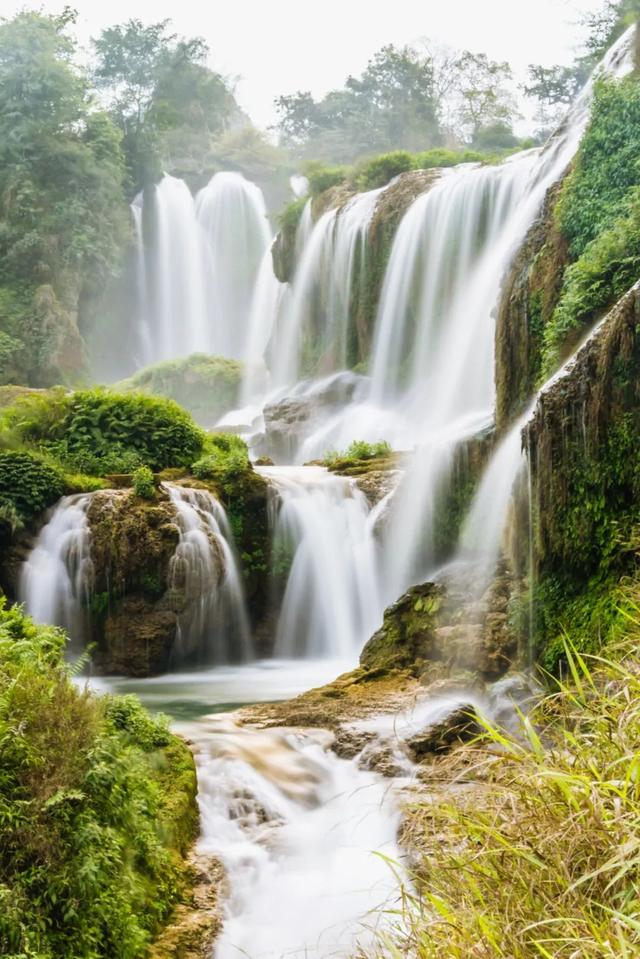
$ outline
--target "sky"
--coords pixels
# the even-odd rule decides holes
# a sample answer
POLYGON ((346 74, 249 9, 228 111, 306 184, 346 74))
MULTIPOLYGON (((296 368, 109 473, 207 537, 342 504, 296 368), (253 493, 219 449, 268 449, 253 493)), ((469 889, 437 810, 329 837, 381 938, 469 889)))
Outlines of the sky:
MULTIPOLYGON (((210 65, 227 76, 237 77, 236 98, 258 127, 266 128, 276 120, 273 101, 279 95, 307 89, 316 97, 344 84, 347 75, 361 73, 370 57, 384 44, 415 44, 426 38, 451 47, 487 53, 493 59, 510 61, 518 79, 524 80, 527 64, 569 62, 583 33, 578 24, 580 14, 600 9, 603 0, 312 0, 162 0, 67 0, 78 11, 77 36, 85 46, 103 27, 135 17, 147 23, 170 18, 179 35, 204 37, 211 48, 210 65)), ((26 7, 59 13, 65 1, 0 0, 0 13, 7 17, 26 7)))

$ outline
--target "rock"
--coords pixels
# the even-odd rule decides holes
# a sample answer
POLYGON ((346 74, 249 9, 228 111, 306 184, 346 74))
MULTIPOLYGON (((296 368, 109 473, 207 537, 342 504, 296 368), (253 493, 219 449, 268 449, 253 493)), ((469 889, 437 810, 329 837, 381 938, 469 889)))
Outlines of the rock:
POLYGON ((443 587, 433 583, 426 583, 409 590, 394 604, 385 611, 383 625, 366 644, 360 656, 360 665, 368 669, 380 668, 391 669, 397 668, 415 670, 419 661, 430 660, 435 652, 437 619, 445 594, 443 587))
POLYGON ((306 381, 297 385, 289 396, 264 407, 264 435, 251 441, 253 447, 258 456, 267 456, 277 462, 291 463, 300 444, 312 431, 314 426, 352 401, 356 393, 366 381, 363 377, 348 371, 343 371, 319 381, 306 381))
POLYGON ((475 707, 470 703, 454 706, 448 715, 434 723, 429 725, 406 741, 407 746, 412 756, 419 760, 429 754, 435 754, 448 751, 458 743, 467 742, 482 732, 483 728, 478 719, 475 707))

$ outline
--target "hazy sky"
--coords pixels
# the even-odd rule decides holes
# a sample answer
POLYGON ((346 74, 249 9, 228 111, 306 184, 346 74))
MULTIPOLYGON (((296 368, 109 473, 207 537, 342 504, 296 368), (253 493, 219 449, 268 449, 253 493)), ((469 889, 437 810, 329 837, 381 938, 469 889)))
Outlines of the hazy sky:
MULTIPOLYGON (((274 121, 273 98, 300 89, 319 95, 343 83, 348 74, 361 72, 370 56, 383 45, 413 43, 427 37, 451 46, 489 53, 492 58, 509 60, 520 78, 530 62, 550 63, 567 61, 580 38, 579 13, 601 8, 601 0, 403 0, 224 0, 68 0, 79 13, 77 33, 84 44, 103 27, 134 17, 150 23, 169 17, 180 35, 203 35, 212 49, 211 65, 224 74, 239 77, 236 96, 257 125, 265 127, 274 121)), ((0 12, 7 17, 25 7, 59 13, 65 2, 18 0, 0 0, 0 12)))

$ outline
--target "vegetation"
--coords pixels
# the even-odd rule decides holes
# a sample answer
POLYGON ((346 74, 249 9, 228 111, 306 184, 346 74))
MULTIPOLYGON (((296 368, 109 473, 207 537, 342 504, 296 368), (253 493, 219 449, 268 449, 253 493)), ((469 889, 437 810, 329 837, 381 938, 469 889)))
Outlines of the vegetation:
POLYGON ((0 503, 12 527, 12 531, 29 522, 35 516, 54 503, 64 493, 66 484, 62 472, 49 464, 41 457, 35 454, 19 450, 6 450, 0 452, 0 503))
POLYGON ((640 277, 640 168, 637 161, 640 149, 640 86, 633 78, 620 81, 600 80, 597 84, 589 127, 581 144, 575 169, 564 185, 556 211, 558 226, 567 240, 574 261, 566 271, 560 301, 544 333, 543 378, 551 373, 568 347, 575 345, 576 339, 640 277))
POLYGON ((233 408, 238 398, 242 375, 242 364, 234 360, 197 353, 185 358, 162 362, 143 369, 115 386, 116 391, 146 393, 171 399, 190 412, 195 419, 204 426, 212 426, 227 412, 233 408))
POLYGON ((48 455, 68 471, 100 476, 114 472, 132 472, 141 465, 156 470, 178 466, 187 466, 202 451, 205 434, 193 422, 189 415, 172 401, 139 394, 119 394, 100 389, 95 389, 69 394, 55 392, 46 396, 32 395, 26 396, 4 411, 1 424, 6 443, 13 442, 48 455))
POLYGON ((222 433, 208 435, 206 443, 205 455, 192 465, 192 472, 197 478, 205 480, 214 480, 224 486, 250 468, 247 445, 242 438, 234 434, 222 433))
POLYGON ((73 65, 74 45, 67 32, 75 17, 68 10, 58 17, 25 11, 0 24, 0 194, 3 198, 0 218, 0 383, 21 382, 39 386, 76 378, 83 373, 85 361, 83 343, 74 317, 103 289, 115 271, 122 247, 129 235, 128 214, 123 189, 125 169, 119 133, 106 113, 95 108, 85 76, 73 65))
POLYGON ((492 61, 485 55, 465 51, 461 53, 440 52, 388 45, 375 54, 360 77, 348 77, 343 89, 331 91, 318 102, 305 91, 278 98, 276 104, 280 117, 278 127, 281 143, 300 157, 313 157, 329 163, 349 163, 375 152, 423 150, 453 141, 461 145, 478 143, 488 150, 517 144, 511 130, 512 122, 518 116, 512 91, 512 76, 509 64, 492 61))
POLYGON ((153 472, 146 466, 142 466, 135 470, 132 477, 133 490, 135 495, 142 499, 151 500, 155 499, 156 493, 154 478, 153 472))
POLYGON ((406 891, 402 934, 384 946, 384 956, 418 955, 428 957, 508 956, 517 959, 541 957, 600 959, 637 955, 640 945, 637 912, 638 855, 640 812, 636 776, 640 727, 640 689, 635 654, 640 631, 640 608, 637 603, 627 621, 627 640, 606 659, 583 657, 565 642, 570 680, 555 683, 555 691, 540 703, 524 724, 523 737, 515 737, 488 724, 482 741, 452 757, 448 776, 463 775, 466 787, 410 809, 411 834, 421 852, 422 863, 415 879, 416 892, 406 891), (545 728, 544 742, 536 730, 545 728))
POLYGON ((142 955, 145 947, 181 895, 185 882, 182 858, 197 829, 194 764, 187 747, 169 733, 165 721, 148 717, 134 698, 97 698, 74 683, 69 669, 63 663, 64 635, 54 628, 36 626, 16 608, 8 610, 0 601, 0 826, 0 951, 5 955, 51 959, 66 954, 88 959, 118 956, 129 959, 142 955))
POLYGON ((358 461, 384 458, 388 458, 392 453, 392 449, 390 445, 387 441, 382 441, 374 443, 369 443, 365 441, 353 441, 347 449, 341 452, 332 450, 325 453, 323 462, 330 468, 339 462, 350 461, 354 463, 358 461))

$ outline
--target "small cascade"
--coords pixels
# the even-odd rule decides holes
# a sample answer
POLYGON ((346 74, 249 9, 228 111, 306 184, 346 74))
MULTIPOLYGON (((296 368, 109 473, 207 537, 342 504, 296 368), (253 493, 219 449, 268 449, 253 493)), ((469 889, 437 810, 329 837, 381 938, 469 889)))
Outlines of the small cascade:
POLYGON ((403 856, 395 840, 400 820, 397 802, 387 781, 327 751, 331 737, 319 730, 298 736, 291 731, 261 730, 239 727, 229 718, 209 717, 202 728, 188 731, 196 740, 202 831, 200 849, 221 859, 232 891, 225 907, 223 928, 214 948, 213 959, 250 955, 256 959, 323 959, 328 956, 346 959, 376 945, 376 935, 389 923, 384 911, 396 909, 400 895, 399 865, 393 869, 388 860, 399 863, 403 856))
POLYGON ((79 651, 86 643, 88 632, 88 609, 93 583, 93 568, 90 546, 90 533, 87 516, 91 494, 63 497, 54 508, 48 520, 39 533, 34 546, 22 568, 19 585, 19 599, 26 611, 36 622, 55 625, 64 629, 70 637, 74 650, 79 651))
POLYGON ((208 277, 210 285, 208 293, 214 335, 211 352, 224 356, 245 360, 247 356, 249 321, 254 289, 261 263, 272 239, 264 198, 259 187, 244 178, 239 172, 221 172, 214 175, 207 186, 198 193, 195 204, 197 218, 205 236, 210 266, 208 277))
POLYGON ((251 659, 252 650, 241 575, 234 549, 232 533, 223 507, 208 491, 177 486, 168 483, 164 486, 176 510, 180 539, 170 567, 170 587, 185 596, 185 608, 178 618, 175 654, 179 663, 195 659, 209 663, 227 663, 251 659))
POLYGON ((330 657, 355 660, 365 641, 381 623, 383 610, 378 573, 377 549, 367 500, 350 479, 332 475, 320 467, 273 467, 259 470, 275 487, 277 496, 272 535, 276 554, 288 556, 291 562, 281 607, 275 647, 276 655, 285 658, 317 658, 330 657))
POLYGON ((201 352, 247 360, 257 338, 251 334, 256 324, 251 317, 260 267, 272 239, 262 191, 238 173, 217 173, 195 199, 184 180, 165 174, 150 194, 152 207, 148 217, 145 212, 146 194, 137 196, 131 207, 137 243, 136 276, 139 295, 138 316, 138 338, 141 363, 149 363, 201 352))
POLYGON ((364 276, 367 233, 382 188, 352 197, 341 210, 333 209, 322 215, 313 228, 306 243, 302 245, 310 224, 311 212, 310 203, 305 206, 295 245, 302 249, 285 315, 277 328, 271 350, 272 360, 271 369, 273 387, 280 388, 291 386, 309 371, 326 373, 345 369, 348 365, 349 331, 353 303, 362 292, 361 287, 364 276), (308 354, 313 341, 313 356, 308 354))

